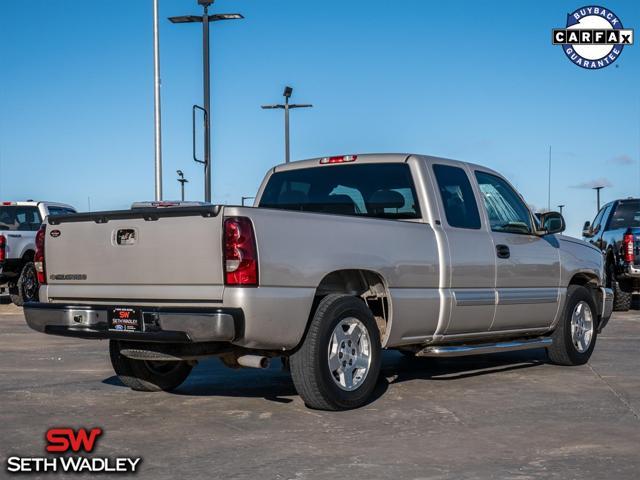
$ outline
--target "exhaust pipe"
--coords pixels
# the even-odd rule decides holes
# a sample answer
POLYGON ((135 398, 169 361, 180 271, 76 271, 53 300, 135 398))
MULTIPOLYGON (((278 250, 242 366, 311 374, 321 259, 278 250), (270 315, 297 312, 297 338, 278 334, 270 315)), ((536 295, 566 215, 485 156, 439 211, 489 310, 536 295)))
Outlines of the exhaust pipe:
POLYGON ((240 366, 250 368, 258 368, 263 369, 268 368, 270 364, 270 360, 268 357, 253 355, 244 355, 237 358, 237 362, 240 366))

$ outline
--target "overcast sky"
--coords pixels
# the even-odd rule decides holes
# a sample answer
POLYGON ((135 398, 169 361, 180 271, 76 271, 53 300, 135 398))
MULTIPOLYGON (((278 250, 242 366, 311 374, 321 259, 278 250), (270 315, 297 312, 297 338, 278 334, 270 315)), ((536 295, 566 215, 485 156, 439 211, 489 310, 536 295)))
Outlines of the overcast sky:
MULTIPOLYGON (((299 159, 326 155, 371 152, 417 152, 485 164, 505 174, 535 207, 547 206, 547 151, 552 144, 552 207, 564 203, 570 233, 578 234, 583 221, 595 215, 595 185, 605 185, 603 201, 640 194, 640 44, 625 48, 616 65, 590 72, 571 64, 560 47, 551 45, 551 29, 564 27, 567 13, 582 5, 574 2, 465 2, 330 0, 217 0, 214 12, 242 12, 246 20, 215 23, 212 39, 214 202, 239 203, 241 196, 254 194, 265 171, 283 160, 282 112, 260 110, 260 104, 278 102, 284 85, 294 86, 294 102, 313 103, 315 108, 292 112, 292 158, 299 159)), ((110 0, 105 2, 1 0, 0 5, 0 200, 33 198, 66 201, 85 211, 90 196, 93 210, 128 207, 133 200, 153 199, 153 123, 152 0, 110 0)), ((182 168, 189 180, 187 198, 202 199, 202 168, 191 160, 191 105, 201 102, 201 33, 199 25, 171 25, 167 16, 200 13, 195 0, 160 0, 162 93, 165 199, 180 196, 175 171, 182 168)), ((606 1, 626 27, 640 31, 640 1, 606 1)))

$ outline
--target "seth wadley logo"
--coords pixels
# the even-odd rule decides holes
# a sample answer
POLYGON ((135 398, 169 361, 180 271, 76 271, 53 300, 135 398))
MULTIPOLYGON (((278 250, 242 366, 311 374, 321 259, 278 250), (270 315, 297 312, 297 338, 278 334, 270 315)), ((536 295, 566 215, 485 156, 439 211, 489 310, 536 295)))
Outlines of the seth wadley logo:
POLYGON ((576 9, 573 13, 567 14, 566 27, 552 30, 552 44, 561 45, 567 57, 575 64, 586 69, 599 69, 610 65, 617 60, 622 52, 624 46, 633 44, 633 29, 625 29, 617 15, 609 9, 599 6, 587 6, 576 9))
POLYGON ((45 439, 47 443, 45 451, 50 454, 57 454, 65 456, 49 456, 35 457, 11 456, 7 459, 6 471, 10 473, 135 473, 143 460, 139 457, 118 457, 114 458, 79 455, 63 455, 69 453, 78 453, 82 451, 90 454, 95 449, 98 439, 103 433, 102 428, 82 429, 75 430, 68 428, 51 428, 46 432, 45 439))

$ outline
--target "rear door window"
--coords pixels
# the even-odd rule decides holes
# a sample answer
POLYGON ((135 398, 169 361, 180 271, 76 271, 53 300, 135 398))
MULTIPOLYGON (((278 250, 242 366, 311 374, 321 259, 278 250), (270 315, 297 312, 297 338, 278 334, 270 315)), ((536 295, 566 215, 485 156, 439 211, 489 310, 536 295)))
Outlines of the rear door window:
POLYGON ((0 206, 0 231, 4 230, 15 231, 38 231, 42 221, 37 207, 25 206, 0 206))
POLYGON ((274 173, 269 179, 259 203, 259 207, 312 212, 392 219, 420 219, 420 211, 410 169, 406 163, 371 163, 367 164, 336 165, 292 170, 274 173))
POLYGON ((481 225, 479 213, 475 197, 470 182, 466 173, 462 168, 439 164, 434 164, 433 168, 445 213, 447 222, 451 227, 471 229, 480 229, 481 225))

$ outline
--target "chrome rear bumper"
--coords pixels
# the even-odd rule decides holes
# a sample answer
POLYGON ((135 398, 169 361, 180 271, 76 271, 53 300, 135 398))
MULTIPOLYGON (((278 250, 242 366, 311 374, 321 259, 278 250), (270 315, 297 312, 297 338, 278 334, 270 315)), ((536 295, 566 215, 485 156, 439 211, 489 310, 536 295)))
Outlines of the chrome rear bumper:
POLYGON ((111 307, 106 305, 73 305, 42 303, 25 304, 24 311, 27 324, 33 329, 48 334, 85 338, 133 340, 131 341, 149 341, 177 343, 188 342, 231 342, 242 334, 244 319, 242 310, 233 308, 204 309, 200 308, 163 308, 141 307, 142 317, 142 332, 130 332, 110 330, 108 324, 108 312, 111 307))

